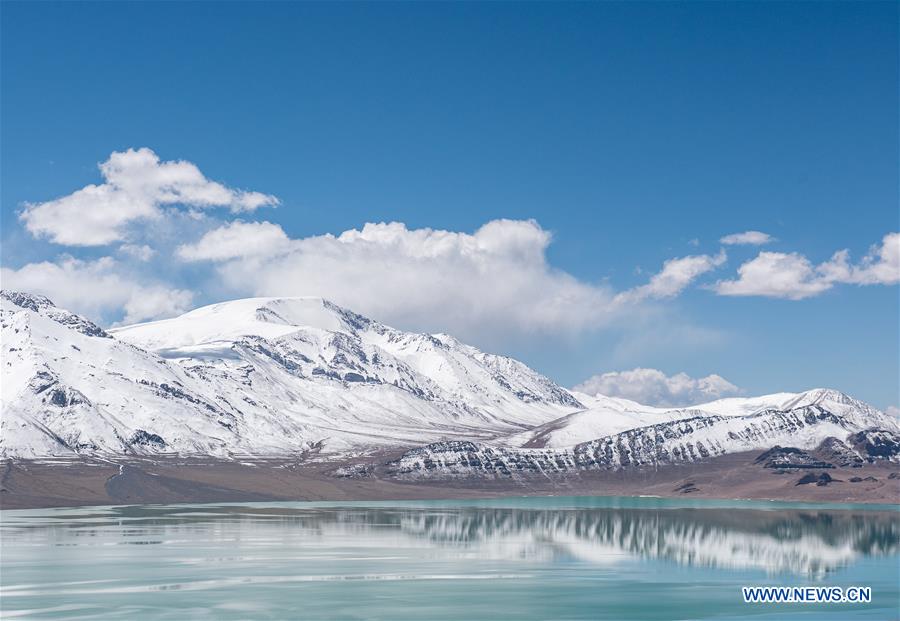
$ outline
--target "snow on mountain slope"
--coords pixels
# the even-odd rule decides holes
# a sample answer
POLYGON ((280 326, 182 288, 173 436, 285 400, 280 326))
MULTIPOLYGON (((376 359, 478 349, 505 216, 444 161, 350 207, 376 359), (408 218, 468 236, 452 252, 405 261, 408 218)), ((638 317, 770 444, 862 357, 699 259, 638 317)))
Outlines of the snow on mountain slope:
POLYGON ((120 453, 286 454, 318 447, 331 452, 383 446, 410 446, 446 438, 485 438, 509 433, 551 420, 582 406, 569 393, 518 362, 482 353, 447 339, 398 332, 320 299, 264 299, 240 300, 198 309, 178 318, 104 332, 86 320, 53 306, 46 298, 4 291, 2 296, 3 412, 0 454, 8 456, 65 455, 75 453, 120 453))
POLYGON ((145 448, 216 454, 233 441, 233 411, 210 390, 196 390, 196 385, 181 367, 168 364, 152 355, 116 340, 90 322, 53 306, 46 298, 3 292, 0 320, 2 324, 2 419, 0 423, 0 454, 32 457, 80 452, 140 452, 145 448), (165 429, 166 442, 152 432, 165 429))
POLYGON ((111 330, 116 337, 169 357, 190 357, 196 351, 212 344, 223 343, 229 345, 245 336, 256 336, 267 339, 274 339, 298 331, 300 326, 327 331, 340 331, 348 328, 339 309, 318 298, 248 298, 210 305, 193 310, 175 318, 132 325, 111 330))
MULTIPOLYGON (((819 405, 804 405, 787 411, 765 410, 752 414, 727 417, 716 415, 687 418, 629 430, 566 448, 516 448, 493 443, 453 441, 437 443, 411 450, 388 465, 389 472, 402 478, 515 477, 522 475, 545 475, 573 474, 581 471, 664 465, 698 461, 727 454, 767 449, 777 445, 813 449, 829 438, 847 439, 877 435, 885 436, 876 445, 885 446, 900 439, 900 427, 886 415, 862 422, 830 412, 819 405), (881 425, 882 431, 875 433, 862 430, 881 425)), ((873 458, 897 459, 896 452, 883 455, 871 454, 873 458)))
POLYGON ((199 358, 223 371, 249 357, 247 343, 265 343, 264 348, 279 353, 301 377, 315 376, 359 384, 400 386, 427 400, 447 403, 459 422, 499 432, 526 428, 583 407, 570 393, 516 360, 484 353, 445 335, 413 334, 395 330, 319 298, 255 298, 207 306, 174 319, 132 326, 111 331, 116 337, 172 359, 199 358))
POLYGON ((691 406, 691 409, 701 410, 713 414, 724 416, 735 416, 751 414, 768 408, 783 409, 783 405, 798 397, 803 393, 780 392, 761 396, 751 397, 730 397, 691 406))
POLYGON ((570 414, 520 433, 504 438, 504 444, 526 448, 567 447, 630 429, 687 417, 692 415, 683 410, 670 410, 643 405, 626 399, 573 393, 587 408, 570 414))
POLYGON ((505 469, 520 464, 537 469, 610 467, 689 460, 775 445, 808 446, 830 437, 892 450, 897 422, 868 405, 836 391, 824 389, 746 399, 727 399, 680 409, 651 408, 628 400, 569 392, 515 359, 484 353, 447 335, 412 334, 399 331, 318 298, 254 298, 206 306, 176 318, 106 331, 39 296, 2 291, 2 418, 0 422, 0 456, 32 457, 79 454, 128 454, 283 455, 313 450, 329 453, 433 445, 410 452, 398 472, 434 463, 488 463, 499 454, 505 469), (864 432, 866 438, 852 441, 847 436, 864 432))
POLYGON ((692 418, 716 416, 723 417, 740 417, 769 410, 788 411, 811 405, 818 405, 830 412, 841 415, 844 419, 860 428, 876 426, 892 428, 896 421, 869 405, 837 391, 828 389, 815 389, 799 393, 779 393, 749 398, 728 398, 684 408, 660 408, 644 405, 625 399, 573 393, 586 408, 529 430, 512 435, 504 439, 504 444, 515 447, 532 448, 560 448, 572 446, 632 429, 692 418))

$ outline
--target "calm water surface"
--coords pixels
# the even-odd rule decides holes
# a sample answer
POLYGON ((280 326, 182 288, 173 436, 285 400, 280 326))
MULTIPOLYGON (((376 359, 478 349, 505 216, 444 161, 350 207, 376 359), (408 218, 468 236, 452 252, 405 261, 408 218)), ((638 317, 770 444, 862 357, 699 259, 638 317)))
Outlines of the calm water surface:
POLYGON ((679 501, 645 498, 554 498, 468 501, 349 503, 257 503, 222 505, 187 505, 10 511, 0 512, 0 609, 3 619, 454 619, 900 619, 900 514, 897 506, 809 505, 762 502, 679 501), (743 604, 741 585, 872 586, 872 604, 743 604))

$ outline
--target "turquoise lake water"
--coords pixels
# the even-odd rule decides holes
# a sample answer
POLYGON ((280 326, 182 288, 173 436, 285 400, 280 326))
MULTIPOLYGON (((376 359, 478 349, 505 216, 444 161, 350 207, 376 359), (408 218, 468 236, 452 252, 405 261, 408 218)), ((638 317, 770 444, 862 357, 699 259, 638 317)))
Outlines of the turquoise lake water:
POLYGON ((260 503, 0 511, 0 611, 3 619, 454 619, 641 619, 900 619, 900 514, 897 506, 812 505, 741 501, 666 500, 651 498, 567 498, 557 497, 467 501, 324 503, 260 503), (744 604, 740 587, 759 585, 870 586, 874 597, 870 604, 744 604))

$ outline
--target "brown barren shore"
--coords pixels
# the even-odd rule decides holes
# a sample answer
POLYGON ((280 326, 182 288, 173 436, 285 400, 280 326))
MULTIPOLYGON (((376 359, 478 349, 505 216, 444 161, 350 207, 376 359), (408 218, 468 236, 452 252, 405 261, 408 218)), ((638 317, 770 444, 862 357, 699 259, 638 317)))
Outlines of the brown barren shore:
MULTIPOLYGON (((772 470, 754 462, 758 452, 722 456, 700 463, 645 469, 586 471, 552 478, 542 477, 397 480, 378 470, 362 478, 335 477, 334 471, 340 466, 364 461, 360 459, 337 461, 288 459, 230 459, 166 457, 120 459, 14 460, 1 462, 0 509, 177 503, 453 499, 535 495, 628 496, 651 495, 660 497, 787 500, 809 502, 900 503, 900 464, 879 463, 853 468, 772 470), (825 485, 797 484, 803 475, 826 472, 835 480, 825 485)), ((368 456, 365 462, 384 463, 395 455, 368 456)))

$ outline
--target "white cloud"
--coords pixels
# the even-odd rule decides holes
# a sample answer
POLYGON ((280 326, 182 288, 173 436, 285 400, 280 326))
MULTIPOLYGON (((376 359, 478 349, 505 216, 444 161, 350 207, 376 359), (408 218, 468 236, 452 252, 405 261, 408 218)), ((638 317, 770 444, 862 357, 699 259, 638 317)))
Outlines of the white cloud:
POLYGON ((280 226, 267 222, 245 222, 237 220, 208 232, 198 242, 179 246, 176 255, 184 261, 221 261, 238 258, 244 258, 271 255, 287 250, 290 246, 291 242, 280 226))
POLYGON ((142 262, 146 262, 152 259, 156 255, 156 251, 148 245, 128 244, 123 244, 119 246, 118 251, 121 253, 136 259, 142 262))
POLYGON ((770 252, 762 252, 754 259, 745 263, 739 267, 737 280, 719 282, 716 286, 717 294, 731 296, 763 296, 784 298, 797 300, 816 295, 830 288, 831 283, 823 279, 806 257, 796 253, 789 254, 770 252))
POLYGON ((69 257, 62 257, 58 262, 30 263, 18 269, 0 268, 0 278, 5 288, 42 294, 52 299, 56 304, 68 310, 94 318, 101 318, 124 313, 123 322, 128 323, 177 315, 189 309, 194 295, 189 291, 171 288, 157 283, 141 283, 123 273, 121 266, 114 258, 106 257, 91 261, 85 261, 69 257))
POLYGON ((719 281, 714 288, 720 295, 735 296, 763 296, 798 300, 821 294, 839 283, 863 285, 880 284, 887 285, 900 283, 900 233, 891 233, 884 237, 881 245, 873 247, 858 265, 854 265, 850 262, 848 250, 842 250, 834 254, 830 260, 815 266, 803 255, 796 253, 761 252, 757 257, 739 266, 737 280, 719 281))
POLYGON ((725 397, 741 394, 741 389, 718 375, 713 374, 700 378, 693 378, 684 373, 668 376, 656 369, 637 368, 632 370, 599 374, 574 387, 574 390, 593 395, 601 395, 626 398, 644 404, 665 407, 676 407, 693 405, 725 397))
POLYGON ((617 295, 615 301, 621 303, 633 303, 648 299, 665 299, 675 297, 700 276, 722 265, 726 260, 726 254, 722 250, 717 256, 697 255, 671 259, 665 262, 661 271, 653 276, 647 284, 623 292, 617 295))
POLYGON ((900 407, 894 406, 888 406, 885 411, 886 414, 899 420, 900 420, 900 407))
POLYGON ((609 287, 582 281, 547 264, 546 251, 552 236, 533 221, 498 220, 489 222, 472 234, 424 228, 411 230, 401 223, 371 223, 335 236, 330 234, 291 240, 277 224, 267 222, 251 223, 236 221, 207 232, 198 242, 178 247, 177 256, 185 261, 212 261, 232 295, 318 295, 378 319, 410 330, 446 331, 465 339, 510 333, 574 334, 602 327, 631 311, 644 300, 675 297, 700 275, 723 263, 726 256, 693 256, 669 260, 648 284, 615 296, 609 287))
POLYGON ((218 273, 235 295, 309 295, 325 297, 357 311, 407 329, 448 332, 465 339, 500 333, 574 333, 602 326, 612 319, 612 295, 606 286, 586 283, 548 265, 545 254, 552 236, 533 221, 496 220, 488 223, 472 234, 424 228, 411 230, 401 223, 366 224, 362 229, 298 239, 285 243, 286 237, 276 225, 270 223, 229 225, 210 232, 196 244, 182 248, 181 255, 192 260, 219 259, 218 273))
POLYGON ((823 264, 823 271, 828 278, 835 282, 839 282, 862 285, 879 284, 886 285, 897 284, 900 280, 900 233, 892 233, 884 236, 882 244, 873 246, 859 264, 854 266, 849 261, 849 252, 845 250, 840 251, 834 255, 830 262, 823 264))
POLYGON ((727 245, 763 245, 775 241, 771 236, 763 232, 757 231, 747 231, 739 233, 731 234, 721 238, 720 243, 727 245))
POLYGON ((94 246, 108 244, 125 238, 127 225, 136 221, 160 218, 162 206, 183 205, 194 208, 227 207, 233 212, 250 211, 263 206, 278 204, 278 198, 266 194, 231 189, 219 183, 208 180, 194 164, 186 161, 161 161, 153 151, 147 148, 112 153, 107 161, 98 165, 105 183, 99 185, 91 184, 66 196, 46 202, 26 204, 19 217, 29 232, 36 236, 45 237, 58 244, 77 246, 94 246))
POLYGON ((158 285, 156 286, 141 286, 133 287, 124 304, 125 313, 120 323, 125 325, 142 321, 171 317, 179 315, 191 309, 193 296, 192 292, 185 290, 173 289, 158 285))

